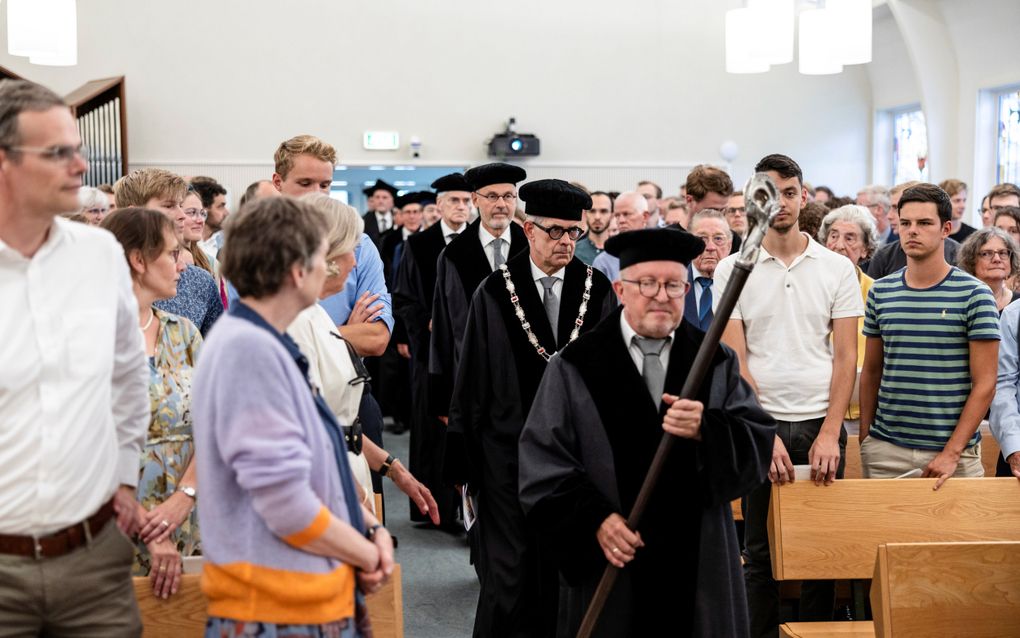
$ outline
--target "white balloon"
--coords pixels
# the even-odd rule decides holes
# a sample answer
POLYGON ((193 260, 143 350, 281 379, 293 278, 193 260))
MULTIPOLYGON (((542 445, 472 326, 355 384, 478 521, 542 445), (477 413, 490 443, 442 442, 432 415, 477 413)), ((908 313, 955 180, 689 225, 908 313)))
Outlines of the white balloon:
POLYGON ((727 162, 732 162, 737 157, 739 150, 737 143, 731 140, 726 140, 720 145, 719 152, 720 156, 727 162))

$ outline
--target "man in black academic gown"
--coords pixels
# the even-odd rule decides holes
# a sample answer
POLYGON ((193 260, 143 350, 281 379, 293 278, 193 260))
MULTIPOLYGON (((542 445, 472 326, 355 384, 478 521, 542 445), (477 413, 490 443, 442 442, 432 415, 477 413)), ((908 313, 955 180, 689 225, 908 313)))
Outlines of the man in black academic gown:
POLYGON ((364 224, 364 231, 379 248, 382 234, 394 227, 392 210, 394 206, 394 202, 398 192, 396 188, 383 180, 377 179, 375 183, 362 191, 368 198, 368 209, 363 216, 364 224))
POLYGON ((622 569, 596 629, 595 636, 657 635, 741 638, 749 634, 746 596, 730 502, 757 487, 767 476, 775 433, 774 420, 760 407, 750 386, 740 377, 738 360, 731 350, 720 344, 696 401, 677 399, 704 335, 682 319, 688 262, 703 250, 703 241, 679 229, 647 229, 619 235, 607 241, 606 251, 620 258, 621 279, 613 284, 623 307, 549 362, 520 440, 520 498, 531 530, 541 533, 565 583, 560 595, 559 636, 574 636, 608 560, 622 569), (638 530, 629 530, 625 523, 664 432, 678 436, 638 530))
POLYGON ((561 180, 541 180, 523 185, 520 192, 528 215, 524 228, 530 249, 512 258, 482 283, 472 299, 457 372, 448 430, 444 474, 450 483, 467 486, 477 501, 478 560, 476 566, 481 584, 474 636, 539 638, 554 635, 559 584, 553 561, 540 553, 539 535, 528 532, 518 497, 517 472, 518 438, 549 357, 565 347, 615 309, 616 301, 609 280, 573 256, 576 241, 583 233, 580 223, 583 210, 591 208, 591 198, 582 190, 561 180))
MULTIPOLYGON (((445 443, 446 427, 429 408, 429 393, 432 386, 428 372, 432 303, 436 280, 436 261, 445 247, 466 225, 470 210, 470 187, 459 172, 439 178, 432 183, 441 217, 440 222, 408 238, 396 273, 393 295, 394 312, 402 320, 407 336, 411 360, 411 421, 409 470, 432 491, 439 508, 441 526, 452 530, 457 529, 456 512, 461 499, 452 487, 443 485, 441 464, 445 443)), ((411 507, 411 521, 428 523, 428 518, 411 507)))
POLYGON ((502 264, 527 248, 527 240, 522 229, 513 220, 517 202, 516 184, 526 179, 526 172, 518 167, 503 163, 492 163, 468 169, 464 176, 470 186, 472 203, 479 212, 479 216, 443 253, 437 265, 437 281, 432 313, 433 321, 429 370, 436 382, 433 394, 435 413, 447 418, 456 364, 470 301, 478 285, 502 264))

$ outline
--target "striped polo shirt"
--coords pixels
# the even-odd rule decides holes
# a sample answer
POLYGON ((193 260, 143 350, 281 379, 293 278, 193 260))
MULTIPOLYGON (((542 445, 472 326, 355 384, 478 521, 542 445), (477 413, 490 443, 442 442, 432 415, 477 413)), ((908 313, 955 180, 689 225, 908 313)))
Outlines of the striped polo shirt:
MULTIPOLYGON (((883 366, 876 417, 869 433, 877 438, 908 448, 941 450, 952 435, 971 390, 969 340, 1000 340, 997 308, 991 291, 984 283, 953 266, 945 279, 935 286, 925 289, 910 288, 905 281, 905 268, 875 281, 868 295, 863 333, 867 337, 877 337, 883 340, 883 366)), ((976 433, 968 443, 968 448, 980 441, 980 435, 976 433)))

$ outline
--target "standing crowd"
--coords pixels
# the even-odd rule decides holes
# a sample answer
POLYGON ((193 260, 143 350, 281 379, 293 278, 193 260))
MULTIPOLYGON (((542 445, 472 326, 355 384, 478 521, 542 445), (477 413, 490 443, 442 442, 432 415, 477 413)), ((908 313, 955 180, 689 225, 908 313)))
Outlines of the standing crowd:
MULTIPOLYGON (((151 168, 133 171, 110 186, 83 187, 88 160, 69 109, 57 95, 27 81, 0 81, 0 323, 5 329, 0 382, 0 635, 140 635, 141 628, 130 575, 148 577, 156 597, 177 595, 187 566, 200 564, 210 636, 371 636, 365 599, 393 574, 395 542, 380 522, 381 481, 389 479, 411 500, 412 521, 466 537, 479 586, 475 636, 574 636, 606 564, 622 570, 594 635, 624 637, 673 627, 677 636, 775 636, 780 619, 779 589, 772 575, 767 528, 771 484, 792 482, 798 464, 821 486, 843 477, 848 432, 859 432, 865 478, 918 473, 942 483, 954 476, 982 476, 980 425, 986 420, 1002 451, 997 475, 1020 477, 1020 247, 1020 187, 1001 183, 981 200, 981 229, 966 225, 968 186, 958 180, 863 187, 852 200, 809 185, 795 159, 773 153, 754 166, 776 186, 778 208, 756 252, 749 250, 747 203, 725 170, 695 166, 674 198, 647 180, 622 193, 554 179, 528 180, 525 169, 497 161, 440 177, 428 191, 403 192, 381 180, 365 189, 370 209, 363 215, 329 195, 338 153, 310 134, 287 139, 276 148, 272 178, 250 185, 234 213, 219 182, 151 168), (638 530, 625 523, 664 432, 677 438, 638 530), (710 325, 723 319, 722 343, 695 398, 679 398, 710 325), (718 314, 737 265, 752 255, 757 261, 730 315, 718 314), (385 450, 383 423, 411 438, 407 465, 385 450), (729 502, 742 498, 745 532, 739 539, 729 502)), ((833 582, 805 583, 799 610, 801 620, 831 620, 836 606, 833 582)))

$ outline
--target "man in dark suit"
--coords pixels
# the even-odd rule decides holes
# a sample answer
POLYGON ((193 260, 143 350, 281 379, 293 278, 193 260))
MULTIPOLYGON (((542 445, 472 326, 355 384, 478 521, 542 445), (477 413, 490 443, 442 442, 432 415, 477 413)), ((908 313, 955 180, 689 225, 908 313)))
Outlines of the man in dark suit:
POLYGON ((690 222, 690 232, 704 241, 705 249, 698 257, 692 260, 689 269, 689 280, 691 284, 685 298, 684 317, 688 322, 703 331, 707 331, 713 318, 712 304, 716 294, 713 277, 716 267, 721 260, 729 255, 731 251, 733 234, 722 212, 712 209, 706 209, 695 214, 690 222))
POLYGON ((367 188, 363 189, 363 193, 368 197, 368 209, 363 218, 365 227, 364 231, 379 248, 381 235, 395 226, 393 215, 394 201, 398 191, 395 187, 378 178, 375 183, 367 188))

